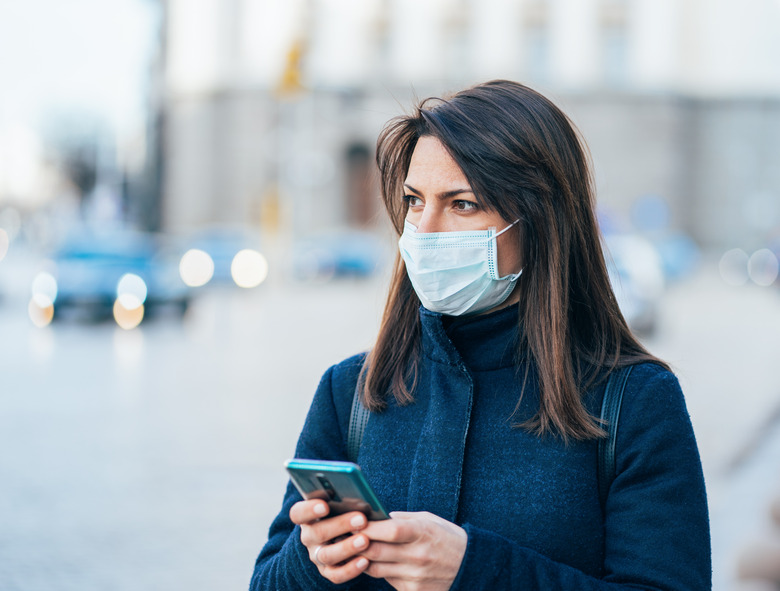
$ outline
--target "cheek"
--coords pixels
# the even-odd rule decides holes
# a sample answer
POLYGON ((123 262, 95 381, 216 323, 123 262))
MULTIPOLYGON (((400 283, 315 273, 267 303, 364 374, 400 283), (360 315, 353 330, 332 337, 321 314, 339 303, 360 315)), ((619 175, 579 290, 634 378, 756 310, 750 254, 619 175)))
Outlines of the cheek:
POLYGON ((502 276, 519 272, 523 265, 522 258, 519 248, 519 228, 515 226, 497 238, 498 260, 498 267, 499 275, 502 276))
POLYGON ((410 208, 407 212, 404 219, 409 222, 416 226, 419 226, 419 222, 422 216, 422 211, 416 210, 410 208))

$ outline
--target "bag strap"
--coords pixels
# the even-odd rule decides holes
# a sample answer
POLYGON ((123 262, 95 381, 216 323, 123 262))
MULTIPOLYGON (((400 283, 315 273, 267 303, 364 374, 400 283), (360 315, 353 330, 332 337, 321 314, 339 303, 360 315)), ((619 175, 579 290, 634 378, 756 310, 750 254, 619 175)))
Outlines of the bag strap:
MULTIPOLYGON (((599 498, 603 510, 605 506, 608 492, 616 473, 616 437, 624 389, 633 366, 628 366, 616 370, 610 373, 605 388, 600 417, 603 425, 607 432, 607 437, 599 440, 598 447, 598 480, 599 498)), ((363 405, 360 397, 361 383, 359 378, 353 396, 348 433, 347 449, 349 461, 356 462, 364 433, 370 414, 369 410, 363 405)))
POLYGON ((364 432, 371 412, 363 405, 360 394, 361 392, 362 380, 358 378, 353 396, 348 433, 347 448, 348 459, 352 462, 356 462, 359 452, 364 432))
POLYGON ((599 498, 603 510, 605 507, 609 489, 616 475, 616 441, 618 425, 624 389, 633 366, 626 366, 610 373, 605 388, 600 417, 603 426, 607 433, 607 437, 599 440, 598 445, 598 476, 599 498))

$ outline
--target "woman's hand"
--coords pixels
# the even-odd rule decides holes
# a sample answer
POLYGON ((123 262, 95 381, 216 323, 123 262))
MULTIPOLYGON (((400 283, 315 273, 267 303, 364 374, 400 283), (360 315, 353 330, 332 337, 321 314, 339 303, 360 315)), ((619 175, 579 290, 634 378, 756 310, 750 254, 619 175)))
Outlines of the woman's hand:
POLYGON ((300 501, 291 507, 289 515, 292 522, 301 526, 301 541, 308 550, 310 559, 314 562, 322 576, 337 584, 353 579, 364 571, 370 562, 358 554, 369 546, 369 540, 365 535, 357 532, 367 526, 367 517, 359 512, 352 512, 328 518, 329 506, 322 500, 300 501))
POLYGON ((384 578, 398 591, 444 591, 449 590, 459 570, 467 546, 467 534, 462 528, 428 512, 392 512, 390 520, 371 522, 362 532, 371 542, 362 555, 371 561, 365 572, 374 578, 384 578))

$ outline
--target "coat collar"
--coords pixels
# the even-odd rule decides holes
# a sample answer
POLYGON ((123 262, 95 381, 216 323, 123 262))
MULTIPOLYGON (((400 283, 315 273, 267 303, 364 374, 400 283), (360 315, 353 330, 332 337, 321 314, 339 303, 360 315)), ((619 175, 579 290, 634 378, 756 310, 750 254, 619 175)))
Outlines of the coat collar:
POLYGON ((432 312, 421 306, 420 315, 422 330, 422 353, 435 362, 453 365, 464 364, 470 370, 482 371, 510 367, 516 364, 520 330, 518 305, 515 304, 495 312, 481 315, 460 317, 446 316, 436 312, 432 312))

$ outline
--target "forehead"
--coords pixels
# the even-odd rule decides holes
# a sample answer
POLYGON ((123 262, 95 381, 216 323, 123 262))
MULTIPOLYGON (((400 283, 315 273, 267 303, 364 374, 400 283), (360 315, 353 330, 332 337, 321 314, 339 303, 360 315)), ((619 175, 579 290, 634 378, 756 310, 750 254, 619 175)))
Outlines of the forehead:
POLYGON ((412 155, 405 182, 416 188, 423 188, 416 185, 459 185, 463 188, 468 188, 469 184, 465 175, 440 140, 431 136, 422 136, 418 141, 412 155))

